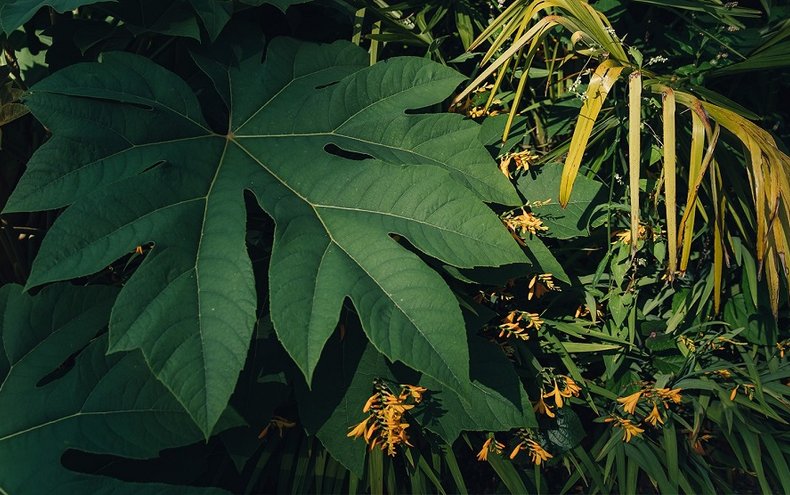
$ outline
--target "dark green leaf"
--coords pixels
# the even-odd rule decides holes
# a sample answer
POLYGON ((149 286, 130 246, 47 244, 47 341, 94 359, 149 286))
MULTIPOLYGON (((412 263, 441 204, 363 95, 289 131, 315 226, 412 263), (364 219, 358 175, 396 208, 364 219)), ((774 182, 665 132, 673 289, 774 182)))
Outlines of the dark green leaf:
POLYGON ((582 175, 578 176, 575 182, 573 195, 565 208, 561 207, 558 200, 562 169, 562 165, 549 163, 539 168, 540 172, 534 179, 527 173, 518 179, 518 189, 530 203, 541 202, 549 200, 548 204, 532 208, 532 212, 541 219, 549 229, 545 234, 547 236, 562 239, 588 235, 588 227, 591 215, 595 206, 604 199, 602 193, 603 184, 582 175))
POLYGON ((61 13, 73 10, 81 6, 94 4, 106 0, 5 0, 0 3, 0 27, 4 33, 9 34, 21 26, 33 17, 40 8, 46 7, 50 7, 61 13))
MULTIPOLYGON (((107 338, 91 339, 107 322, 116 291, 106 287, 77 288, 66 285, 50 286, 34 297, 23 294, 20 286, 8 285, 0 288, 0 331, 3 359, 11 366, 0 366, 0 416, 0 492, 9 494, 24 493, 130 493, 162 493, 168 486, 125 483, 115 479, 72 472, 61 465, 61 458, 67 449, 142 459, 154 457, 163 449, 188 444, 199 440, 202 436, 183 409, 152 375, 138 355, 105 358, 107 338), (72 368, 69 361, 74 353, 79 353, 72 368)), ((213 490, 192 489, 204 493, 213 490)))
POLYGON ((462 393, 471 385, 465 333, 457 300, 439 275, 388 236, 397 232, 426 254, 457 267, 494 266, 524 260, 521 251, 494 214, 481 201, 517 204, 517 196, 476 138, 477 125, 457 115, 409 115, 405 110, 424 108, 444 99, 463 78, 457 72, 420 58, 393 59, 367 68, 367 53, 348 43, 318 46, 281 39, 272 42, 264 65, 258 53, 227 69, 226 101, 232 102, 227 136, 208 129, 197 100, 183 81, 148 60, 128 54, 105 54, 101 64, 84 64, 63 69, 31 90, 25 102, 55 136, 35 154, 6 211, 42 210, 71 204, 47 234, 28 281, 29 287, 93 273, 144 243, 155 245, 121 292, 110 322, 110 351, 141 349, 149 365, 208 434, 223 411, 245 359, 255 315, 256 299, 250 262, 246 252, 244 190, 251 190, 277 224, 269 277, 272 321, 281 341, 309 380, 335 324, 343 299, 350 295, 372 344, 391 360, 400 360, 462 393))

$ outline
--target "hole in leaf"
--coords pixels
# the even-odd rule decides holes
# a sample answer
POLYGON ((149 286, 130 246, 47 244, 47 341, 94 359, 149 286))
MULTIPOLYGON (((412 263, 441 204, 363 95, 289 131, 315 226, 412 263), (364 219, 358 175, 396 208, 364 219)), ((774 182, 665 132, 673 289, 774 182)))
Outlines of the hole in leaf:
POLYGON ((75 365, 77 356, 88 346, 86 345, 81 348, 70 355, 55 369, 43 377, 36 383, 36 387, 40 388, 61 378, 67 374, 75 365))
POLYGON ((414 109, 406 109, 404 113, 408 115, 414 115, 429 114, 436 113, 437 110, 442 110, 436 105, 431 105, 425 107, 414 109))
POLYGON ((114 99, 95 96, 73 95, 69 94, 68 96, 72 98, 91 100, 97 101, 107 105, 117 105, 134 107, 135 108, 146 111, 154 111, 155 109, 153 106, 137 102, 131 102, 133 101, 114 99))
POLYGON ((318 90, 333 86, 334 85, 335 85, 340 81, 332 81, 332 82, 315 86, 316 87, 314 89, 318 90))
MULTIPOLYGON (((145 483, 165 483, 175 485, 190 485, 203 487, 212 486, 218 481, 217 473, 228 472, 235 469, 232 465, 229 457, 220 455, 222 445, 216 438, 212 438, 208 443, 200 442, 182 447, 162 450, 157 458, 149 459, 131 459, 109 454, 96 454, 68 448, 62 455, 61 462, 64 467, 73 472, 110 477, 128 482, 145 483)), ((249 435, 255 433, 245 432, 249 435)))
POLYGON ((367 154, 352 151, 343 149, 334 144, 330 143, 325 146, 324 149, 327 153, 343 158, 358 161, 373 159, 373 157, 367 154))

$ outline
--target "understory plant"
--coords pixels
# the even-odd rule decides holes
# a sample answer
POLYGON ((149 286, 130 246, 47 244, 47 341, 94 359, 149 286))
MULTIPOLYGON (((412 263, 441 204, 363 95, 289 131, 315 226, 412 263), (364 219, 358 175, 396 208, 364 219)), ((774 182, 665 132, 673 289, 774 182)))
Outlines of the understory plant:
POLYGON ((790 385, 787 257, 790 203, 787 113, 781 105, 790 57, 789 8, 769 0, 748 4, 662 0, 405 1, 361 0, 176 0, 62 1, 0 0, 2 54, 0 104, 0 493, 630 493, 790 493, 790 385))

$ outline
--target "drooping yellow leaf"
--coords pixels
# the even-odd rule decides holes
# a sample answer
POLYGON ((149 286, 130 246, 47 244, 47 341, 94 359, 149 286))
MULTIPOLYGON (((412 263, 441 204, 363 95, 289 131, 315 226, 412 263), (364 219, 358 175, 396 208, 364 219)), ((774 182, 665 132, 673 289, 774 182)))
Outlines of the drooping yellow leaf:
POLYGON ((677 268, 677 237, 676 214, 676 164, 675 111, 676 107, 674 91, 667 87, 663 92, 663 140, 665 187, 666 215, 669 262, 667 278, 672 281, 677 268))
POLYGON ((691 249, 692 240, 694 229, 696 207, 696 193, 700 184, 697 178, 702 167, 702 163, 704 147, 705 131, 702 117, 696 112, 692 110, 691 153, 690 151, 688 182, 689 186, 686 202, 686 208, 680 225, 678 242, 682 245, 682 250, 679 268, 681 272, 685 272, 687 268, 691 249))
POLYGON ((617 80, 623 68, 614 61, 608 59, 600 64, 592 76, 585 95, 585 99, 572 137, 568 154, 564 166, 561 180, 559 200, 563 207, 567 205, 592 129, 606 97, 612 87, 617 80))
POLYGON ((633 255, 637 250, 638 242, 639 214, 639 186, 641 139, 641 103, 642 79, 639 71, 634 71, 629 78, 629 131, 628 135, 629 157, 630 218, 631 230, 631 249, 633 255))

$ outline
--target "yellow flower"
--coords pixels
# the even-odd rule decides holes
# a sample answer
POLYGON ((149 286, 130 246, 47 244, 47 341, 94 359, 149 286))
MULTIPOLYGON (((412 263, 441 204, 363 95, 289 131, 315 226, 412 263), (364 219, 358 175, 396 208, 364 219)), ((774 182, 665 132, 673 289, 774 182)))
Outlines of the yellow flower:
POLYGON ((558 387, 556 380, 554 382, 554 389, 550 392, 542 395, 545 398, 554 397, 556 408, 563 408, 563 396, 558 387))
POLYGON ((522 169, 520 170, 528 171, 533 161, 540 157, 536 155, 527 150, 525 150, 512 154, 513 158, 516 164, 516 170, 522 169))
MULTIPOLYGON (((631 230, 622 230, 614 233, 614 235, 618 240, 614 242, 620 242, 627 245, 631 243, 631 230)), ((646 238, 646 230, 644 225, 640 225, 638 229, 638 239, 642 239, 646 238)))
POLYGON ((617 398, 617 402, 623 404, 624 411, 630 414, 634 414, 635 409, 639 400, 643 393, 642 389, 626 397, 617 398))
POLYGON ((499 166, 500 171, 509 179, 513 178, 512 177, 509 168, 512 160, 512 156, 507 155, 501 158, 499 166))
POLYGON ((521 449, 526 449, 525 445, 525 441, 523 441, 516 445, 516 446, 513 450, 509 456, 509 459, 514 459, 521 449))
POLYGON ((544 322, 540 318, 538 314, 534 313, 524 312, 522 315, 522 320, 526 316, 528 319, 527 328, 534 328, 539 331, 544 322))
POLYGON ((409 397, 413 398, 416 403, 421 402, 422 396, 427 390, 426 388, 418 386, 408 385, 402 385, 401 400, 405 400, 409 397))
POLYGON ((365 435, 366 428, 369 421, 372 417, 369 417, 364 420, 355 426, 349 428, 351 430, 347 435, 347 437, 352 438, 357 438, 365 435))
POLYGON ((565 397, 578 396, 581 390, 581 388, 573 379, 568 376, 564 375, 557 375, 564 379, 564 390, 560 393, 565 397))
POLYGON ((501 454, 504 444, 495 440, 493 436, 487 439, 484 443, 481 449, 477 455, 477 461, 487 461, 489 453, 493 452, 497 454, 501 454))
POLYGON ((664 422, 660 414, 656 404, 655 404, 650 414, 645 418, 645 422, 650 423, 653 427, 657 427, 657 423, 664 424, 664 422))
POLYGON ((553 456, 542 448, 540 444, 539 444, 533 440, 526 440, 530 452, 529 453, 532 461, 535 465, 539 465, 543 462, 553 457, 553 456))
POLYGON ((553 275, 549 273, 533 276, 528 286, 528 300, 532 300, 533 297, 538 298, 551 291, 559 291, 559 288, 555 286, 553 279, 553 275))
POLYGON ((678 342, 684 345, 689 351, 694 352, 695 352, 696 348, 696 345, 694 341, 690 338, 684 335, 682 335, 678 337, 678 342))
POLYGON ((547 231, 548 229, 541 220, 532 214, 527 212, 522 207, 520 215, 512 216, 504 220, 508 228, 514 233, 522 232, 523 233, 528 232, 534 236, 539 231, 547 231))
POLYGON ((730 395, 729 399, 732 401, 734 401, 736 396, 739 385, 736 385, 731 392, 730 395))
POLYGON ((606 422, 614 422, 614 427, 621 428, 623 431, 623 436, 622 440, 626 442, 630 442, 631 438, 635 437, 644 432, 644 430, 635 425, 628 419, 621 418, 616 416, 612 416, 603 420, 606 422))
POLYGON ((378 393, 374 393, 367 401, 364 406, 362 412, 368 412, 374 405, 378 400, 379 399, 379 395, 378 393))
POLYGON ((623 438, 625 442, 630 442, 630 439, 644 432, 644 430, 631 423, 631 421, 627 419, 623 419, 620 425, 623 430, 624 434, 623 438))
POLYGON ((499 325, 500 332, 499 335, 500 338, 507 337, 511 335, 524 340, 528 340, 529 336, 525 328, 522 328, 520 322, 524 316, 518 311, 511 311, 506 317, 503 323, 499 325))
POLYGON ((680 404, 682 400, 682 397, 680 393, 682 389, 680 388, 669 390, 671 389, 665 388, 654 389, 655 391, 662 400, 667 401, 671 400, 673 403, 680 404))
POLYGON ((371 449, 378 445, 391 456, 396 455, 398 445, 412 446, 406 431, 410 426, 403 418, 405 413, 415 407, 422 399, 422 394, 428 390, 423 387, 404 384, 400 385, 400 394, 396 396, 379 380, 374 382, 376 392, 367 401, 363 408, 363 412, 368 413, 368 417, 356 426, 351 427, 347 436, 354 438, 363 437, 371 449))
POLYGON ((502 173, 508 178, 513 178, 509 170, 511 162, 515 162, 516 170, 521 170, 528 171, 533 161, 539 157, 526 150, 522 151, 506 155, 501 159, 499 167, 502 173))
POLYGON ((540 414, 544 414, 550 418, 554 418, 556 415, 552 411, 549 406, 545 404, 543 400, 543 396, 541 396, 533 407, 534 411, 540 414))
POLYGON ((720 369, 722 370, 718 370, 714 371, 714 374, 718 375, 724 379, 729 379, 732 377, 732 373, 727 369, 720 369))

